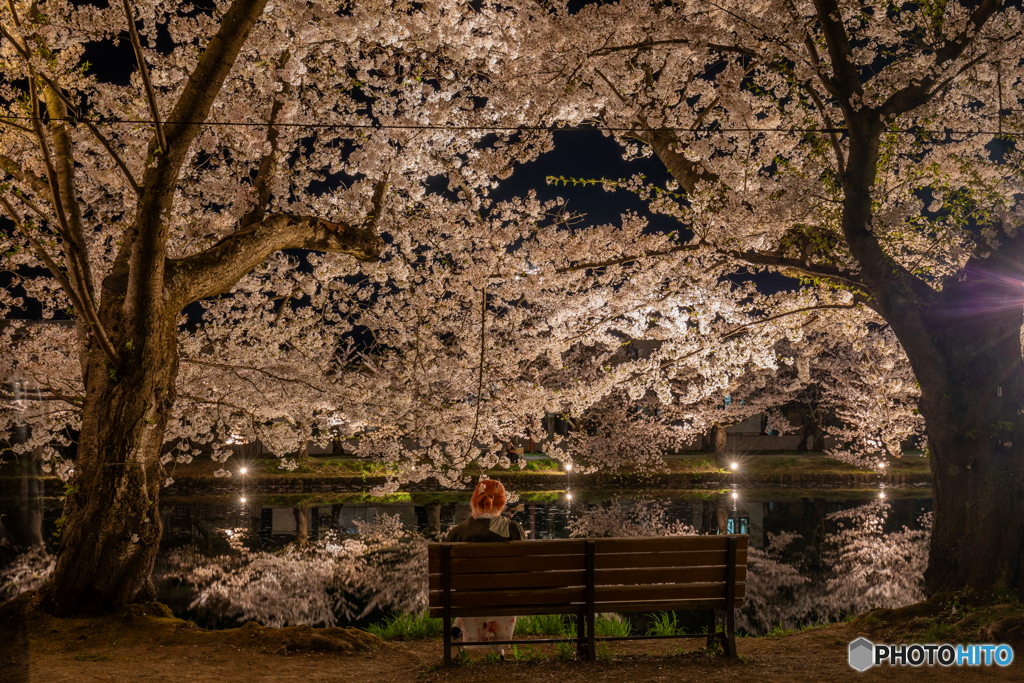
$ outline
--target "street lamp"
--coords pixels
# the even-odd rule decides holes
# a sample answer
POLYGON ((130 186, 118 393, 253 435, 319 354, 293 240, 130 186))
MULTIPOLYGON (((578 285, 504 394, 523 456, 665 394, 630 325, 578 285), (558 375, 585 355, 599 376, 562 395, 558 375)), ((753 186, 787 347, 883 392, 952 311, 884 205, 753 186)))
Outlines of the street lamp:
POLYGON ((247 472, 247 467, 243 467, 241 468, 240 468, 239 472, 241 475, 245 475, 247 472))
POLYGON ((730 466, 730 469, 734 471, 736 471, 738 468, 738 463, 734 462, 732 462, 730 466))

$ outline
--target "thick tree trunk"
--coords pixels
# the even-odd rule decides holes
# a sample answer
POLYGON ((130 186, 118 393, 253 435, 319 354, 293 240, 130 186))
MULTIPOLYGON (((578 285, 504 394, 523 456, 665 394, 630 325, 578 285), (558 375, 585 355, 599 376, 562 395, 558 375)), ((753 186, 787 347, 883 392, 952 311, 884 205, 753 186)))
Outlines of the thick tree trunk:
POLYGON ((107 612, 126 604, 156 598, 150 578, 162 530, 157 500, 161 483, 159 461, 166 423, 173 402, 177 363, 176 339, 173 333, 156 336, 135 352, 135 357, 122 364, 126 374, 119 377, 110 371, 101 353, 94 348, 88 362, 85 400, 75 472, 68 485, 61 542, 53 575, 40 591, 44 609, 58 616, 107 612))
MULTIPOLYGON (((926 584, 930 595, 944 590, 1011 588, 1024 591, 1024 418, 1024 363, 1021 356, 1022 296, 1022 279, 990 259, 968 267, 964 278, 948 285, 941 298, 942 307, 933 307, 928 317, 934 344, 946 366, 942 385, 922 380, 921 412, 926 419, 933 477, 935 514, 926 584)), ((904 345, 912 362, 921 354, 914 344, 904 345)), ((1014 263, 1012 270, 1019 271, 1022 264, 1014 263)))

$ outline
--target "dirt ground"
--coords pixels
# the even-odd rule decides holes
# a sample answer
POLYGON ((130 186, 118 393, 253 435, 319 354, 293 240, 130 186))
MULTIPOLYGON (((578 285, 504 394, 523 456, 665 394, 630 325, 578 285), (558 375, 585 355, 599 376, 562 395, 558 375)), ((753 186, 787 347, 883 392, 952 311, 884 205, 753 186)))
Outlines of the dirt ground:
MULTIPOLYGON (((1001 618, 1020 658, 1008 667, 879 667, 859 674, 847 665, 847 644, 863 633, 876 642, 908 642, 906 624, 934 617, 923 613, 894 616, 893 611, 881 611, 874 617, 783 636, 737 639, 739 662, 708 656, 699 650, 702 640, 612 642, 605 657, 598 662, 560 661, 550 646, 537 646, 534 658, 487 663, 477 657, 469 664, 441 668, 441 641, 383 643, 356 629, 267 629, 251 623, 237 629, 207 632, 173 617, 163 604, 133 605, 112 616, 100 618, 55 619, 32 610, 32 598, 22 596, 0 608, 0 683, 69 683, 159 681, 184 683, 386 683, 407 681, 497 683, 516 681, 598 682, 687 681, 706 683, 741 681, 837 682, 842 681, 1024 681, 1024 643, 1019 642, 1020 616, 1005 620, 1006 610, 977 612, 971 623, 1001 618)), ((948 642, 987 642, 976 639, 950 638, 948 642)))
POLYGON ((851 638, 842 628, 829 628, 780 638, 752 638, 739 640, 738 649, 745 662, 728 662, 718 658, 710 660, 697 651, 696 641, 680 641, 684 655, 675 654, 679 645, 637 642, 612 645, 610 659, 594 663, 561 661, 551 658, 541 661, 476 662, 447 669, 440 668, 440 642, 384 643, 372 652, 345 655, 317 653, 269 654, 235 646, 168 645, 114 645, 31 653, 28 682, 37 683, 71 683, 157 681, 208 683, 386 683, 407 681, 497 683, 512 681, 556 681, 564 683, 667 681, 711 683, 728 681, 817 682, 864 681, 1024 681, 1024 664, 1018 661, 1006 668, 934 667, 873 669, 859 675, 846 662, 846 646, 851 638))

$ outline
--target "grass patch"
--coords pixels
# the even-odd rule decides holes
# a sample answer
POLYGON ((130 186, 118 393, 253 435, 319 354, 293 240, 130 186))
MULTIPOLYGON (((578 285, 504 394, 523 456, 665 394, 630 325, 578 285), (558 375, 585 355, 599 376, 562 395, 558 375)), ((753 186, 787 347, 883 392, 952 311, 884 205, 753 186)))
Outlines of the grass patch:
POLYGON ((924 633, 923 640, 929 643, 934 643, 951 642, 955 638, 957 631, 956 627, 950 624, 947 624, 936 621, 928 627, 924 633))
MULTIPOLYGON (((515 636, 549 636, 571 638, 577 637, 576 618, 572 616, 560 615, 532 615, 517 618, 515 630, 515 636)), ((629 622, 617 615, 597 614, 595 620, 595 635, 599 637, 623 637, 631 635, 631 628, 629 622)))
POLYGON ((664 636, 669 636, 678 635, 686 631, 678 624, 678 618, 675 612, 664 611, 652 615, 652 619, 651 626, 648 628, 647 635, 664 636))
POLYGON ((397 614, 387 618, 382 622, 368 626, 366 630, 384 640, 397 641, 423 640, 442 636, 442 619, 429 617, 426 611, 419 614, 397 614))
POLYGON ((528 635, 535 636, 543 635, 558 636, 563 636, 567 635, 567 626, 565 617, 562 615, 530 615, 517 618, 515 633, 516 636, 524 636, 528 635))

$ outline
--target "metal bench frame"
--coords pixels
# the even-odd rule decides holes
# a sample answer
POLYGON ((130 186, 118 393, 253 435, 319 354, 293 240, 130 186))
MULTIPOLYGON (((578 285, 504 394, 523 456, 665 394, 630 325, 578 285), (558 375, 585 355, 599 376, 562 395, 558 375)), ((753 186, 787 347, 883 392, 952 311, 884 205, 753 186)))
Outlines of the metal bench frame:
MULTIPOLYGON (((734 535, 701 538, 716 538, 725 540, 723 561, 710 565, 686 565, 690 567, 725 567, 724 596, 699 601, 707 614, 707 634, 647 635, 616 637, 597 637, 595 632, 596 612, 595 606, 597 545, 603 541, 622 541, 627 539, 596 539, 583 541, 584 574, 583 601, 577 602, 532 606, 528 614, 568 614, 577 616, 577 638, 516 640, 510 641, 483 641, 482 645, 507 646, 517 644, 576 643, 579 653, 585 652, 588 661, 596 661, 596 642, 650 639, 706 638, 708 647, 719 643, 727 657, 736 658, 735 631, 735 616, 737 585, 737 555, 740 537, 745 550, 747 538, 734 535), (724 611, 724 632, 717 632, 717 611, 724 611)), ((442 543, 430 545, 429 555, 438 571, 430 571, 437 589, 430 593, 431 616, 439 616, 443 619, 444 665, 451 665, 453 606, 452 571, 452 548, 459 546, 473 546, 486 553, 480 546, 493 544, 442 543)), ((683 601, 661 600, 643 600, 638 603, 630 603, 631 609, 622 611, 657 611, 670 610, 678 603, 678 609, 695 609, 683 601), (646 602, 651 609, 641 609, 646 602)), ((515 607, 459 607, 459 616, 497 616, 503 613, 513 614, 515 607)), ((480 589, 503 590, 505 586, 497 584, 473 587, 487 597, 480 589)), ((629 554, 643 558, 665 549, 654 547, 649 553, 642 551, 629 554)), ((634 583, 630 587, 658 586, 658 583, 634 583)), ((577 588, 581 585, 577 579, 565 588, 577 588)), ((546 541, 520 541, 512 544, 528 543, 532 545, 546 541)), ((699 582, 684 582, 675 586, 691 584, 696 586, 699 582)), ((526 556, 512 554, 509 559, 526 556)), ((628 539, 632 541, 642 541, 646 539, 628 539)), ((576 553, 566 553, 569 558, 576 553)), ((651 568, 640 566, 640 570, 651 568)))

